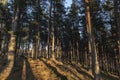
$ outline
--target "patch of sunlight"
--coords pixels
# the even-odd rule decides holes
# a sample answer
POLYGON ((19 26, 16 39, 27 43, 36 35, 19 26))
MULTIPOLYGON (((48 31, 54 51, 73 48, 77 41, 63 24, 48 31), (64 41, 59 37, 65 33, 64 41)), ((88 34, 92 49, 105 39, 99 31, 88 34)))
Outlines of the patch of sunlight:
MULTIPOLYGON (((78 76, 76 77, 73 72, 72 74, 71 71, 67 69, 64 69, 64 65, 66 64, 62 64, 62 63, 55 60, 54 59, 55 63, 52 61, 52 59, 47 62, 47 63, 55 68, 56 68, 56 69, 60 75, 61 73, 62 75, 67 77, 68 80, 78 80, 79 79, 78 76), (55 65, 58 64, 59 66, 59 67, 55 65), (62 66, 62 68, 58 68, 61 66, 62 66)), ((84 76, 83 75, 79 75, 80 79, 84 80, 84 76)), ((45 60, 44 58, 43 60, 45 60)), ((77 74, 77 73, 76 72, 76 74, 77 74)))
POLYGON ((23 65, 22 76, 22 80, 26 80, 26 67, 25 62, 24 60, 23 65))
POLYGON ((6 5, 8 1, 9 0, 0 0, 0 4, 1 3, 4 5, 6 5))
POLYGON ((15 36, 11 36, 9 47, 9 51, 14 51, 15 49, 15 38, 16 40, 15 36))
POLYGON ((41 77, 41 80, 61 80, 52 70, 48 68, 49 67, 45 65, 42 61, 38 60, 29 60, 30 64, 31 67, 34 75, 37 79, 40 79, 41 77))
MULTIPOLYGON (((75 66, 74 67, 70 65, 60 64, 62 63, 55 60, 51 63, 53 63, 52 65, 56 66, 56 68, 59 72, 60 73, 61 73, 68 77, 69 80, 74 80, 72 79, 79 80, 77 79, 84 80, 89 80, 87 79, 91 80, 92 79, 92 75, 91 77, 90 73, 88 73, 88 71, 83 70, 79 67, 81 66, 78 66, 80 71, 82 72, 78 72, 76 68, 75 70, 75 66), (60 68, 58 68, 59 66, 60 68), (55 62, 56 63, 54 63, 54 62, 55 62), (60 66, 61 66, 62 67, 60 67, 60 66), (88 75, 89 75, 89 76, 88 77, 88 75)), ((75 65, 77 64, 73 64, 75 65)))
POLYGON ((8 56, 9 61, 10 61, 8 65, 7 65, 3 67, 7 67, 0 73, 0 80, 6 80, 10 73, 11 73, 13 66, 13 56, 8 56))

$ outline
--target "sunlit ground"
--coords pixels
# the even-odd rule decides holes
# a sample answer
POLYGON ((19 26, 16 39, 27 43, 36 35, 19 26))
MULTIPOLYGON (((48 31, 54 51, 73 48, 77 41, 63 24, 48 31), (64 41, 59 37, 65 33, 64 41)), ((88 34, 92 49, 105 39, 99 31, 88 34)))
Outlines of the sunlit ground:
MULTIPOLYGON (((43 58, 35 60, 34 60, 30 58, 28 59, 22 56, 23 57, 19 57, 15 60, 17 61, 17 65, 13 67, 13 56, 9 56, 9 61, 7 65, 2 68, 0 66, 1 71, 0 72, 0 80, 93 80, 93 77, 90 72, 89 72, 82 68, 78 65, 71 65, 73 64, 69 65, 66 65, 62 63, 55 60, 47 60, 43 58)), ((102 74, 102 80, 120 80, 118 79, 116 78, 118 77, 113 77, 108 75, 102 74)))
MULTIPOLYGON (((48 60, 44 58, 40 58, 35 60, 31 58, 27 58, 24 56, 19 56, 15 59, 14 58, 13 53, 12 53, 8 55, 8 60, 7 64, 3 65, 0 66, 0 80, 93 80, 93 76, 92 73, 81 67, 81 64, 65 64, 56 60, 52 59, 48 60), (16 63, 15 67, 14 65, 13 67, 14 60, 16 63)), ((110 74, 102 72, 101 76, 102 78, 102 80, 119 80, 117 76, 110 74)), ((14 50, 11 48, 15 47, 12 45, 10 49, 9 47, 9 50, 14 50)))
POLYGON ((8 63, 6 65, 2 66, 0 66, 0 80, 6 80, 10 73, 12 69, 13 65, 13 56, 8 56, 8 63))

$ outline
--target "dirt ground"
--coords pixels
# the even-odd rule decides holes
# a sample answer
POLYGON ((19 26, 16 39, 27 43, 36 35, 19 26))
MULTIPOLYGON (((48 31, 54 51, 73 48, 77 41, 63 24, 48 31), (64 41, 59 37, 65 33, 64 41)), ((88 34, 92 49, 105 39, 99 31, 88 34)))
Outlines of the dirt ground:
MULTIPOLYGON (((9 56, 9 59, 7 65, 3 66, 0 66, 0 80, 93 80, 93 76, 91 74, 80 67, 75 65, 66 65, 62 63, 55 60, 50 59, 52 60, 43 59, 43 58, 35 60, 31 59, 28 59, 23 57, 19 57, 16 59, 17 65, 15 66, 13 66, 14 61, 13 56, 9 56)), ((108 79, 106 78, 102 80, 106 80, 105 79, 107 80, 118 80, 115 78, 110 79, 108 79)))

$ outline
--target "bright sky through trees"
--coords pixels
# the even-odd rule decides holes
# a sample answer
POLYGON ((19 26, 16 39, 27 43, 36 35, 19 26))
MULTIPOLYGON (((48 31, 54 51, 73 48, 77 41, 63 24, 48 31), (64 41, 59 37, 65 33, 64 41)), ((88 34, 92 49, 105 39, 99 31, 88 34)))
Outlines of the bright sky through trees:
POLYGON ((65 6, 68 7, 72 4, 72 0, 66 0, 65 6))

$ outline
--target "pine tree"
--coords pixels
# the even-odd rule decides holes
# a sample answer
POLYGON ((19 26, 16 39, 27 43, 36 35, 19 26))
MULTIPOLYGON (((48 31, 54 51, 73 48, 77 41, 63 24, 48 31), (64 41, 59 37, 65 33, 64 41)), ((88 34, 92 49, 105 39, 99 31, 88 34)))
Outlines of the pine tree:
POLYGON ((86 8, 86 18, 87 26, 88 38, 90 46, 89 45, 92 57, 92 69, 93 67, 92 71, 94 76, 94 80, 100 80, 100 73, 98 59, 97 52, 94 39, 95 39, 94 36, 93 32, 93 28, 91 22, 90 8, 89 0, 85 0, 86 6, 85 4, 86 8))

